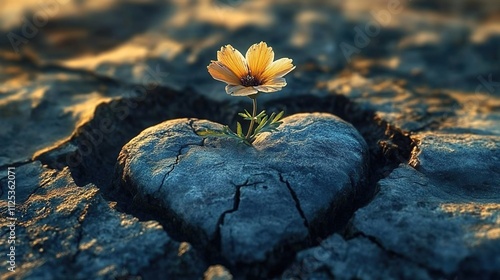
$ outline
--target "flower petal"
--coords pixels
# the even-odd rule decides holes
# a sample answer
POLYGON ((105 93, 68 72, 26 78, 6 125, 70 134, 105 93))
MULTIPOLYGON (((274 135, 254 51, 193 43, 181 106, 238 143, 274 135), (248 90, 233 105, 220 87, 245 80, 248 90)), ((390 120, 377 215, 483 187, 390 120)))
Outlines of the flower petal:
POLYGON ((264 86, 279 87, 283 87, 287 85, 285 78, 274 78, 276 79, 269 80, 263 84, 264 86))
POLYGON ((267 66, 271 64, 274 59, 274 53, 271 47, 268 47, 265 42, 261 42, 258 44, 251 45, 246 54, 246 58, 249 70, 251 71, 251 75, 257 78, 257 79, 261 79, 261 75, 265 70, 267 66))
POLYGON ((240 79, 248 75, 248 68, 245 59, 241 53, 230 45, 222 46, 221 50, 217 52, 217 59, 230 70, 240 79))
POLYGON ((216 80, 218 80, 226 83, 232 85, 237 85, 241 83, 240 79, 230 70, 224 65, 221 62, 217 61, 213 61, 207 66, 209 74, 216 80))
POLYGON ((262 92, 269 93, 278 91, 282 89, 282 87, 277 87, 261 85, 262 86, 255 86, 254 88, 260 92, 262 92))
POLYGON ((263 84, 267 83, 267 81, 282 77, 292 71, 295 67, 292 63, 292 59, 286 58, 281 58, 268 65, 265 70, 261 77, 263 84))
POLYGON ((227 85, 226 88, 225 87, 227 93, 234 96, 247 96, 252 95, 258 93, 258 91, 252 87, 245 87, 241 85, 227 85))
POLYGON ((287 85, 285 78, 277 78, 275 79, 267 81, 265 84, 259 86, 255 86, 254 88, 261 92, 267 92, 267 93, 279 91, 280 90, 287 85))

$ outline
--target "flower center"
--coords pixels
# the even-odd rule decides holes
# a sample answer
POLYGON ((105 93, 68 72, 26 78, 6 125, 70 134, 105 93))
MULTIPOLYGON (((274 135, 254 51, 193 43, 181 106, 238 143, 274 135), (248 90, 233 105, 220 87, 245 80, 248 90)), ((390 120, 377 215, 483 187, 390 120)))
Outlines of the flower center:
POLYGON ((255 86, 256 86, 260 85, 260 81, 255 78, 254 76, 247 74, 246 76, 240 79, 242 85, 246 87, 255 86))

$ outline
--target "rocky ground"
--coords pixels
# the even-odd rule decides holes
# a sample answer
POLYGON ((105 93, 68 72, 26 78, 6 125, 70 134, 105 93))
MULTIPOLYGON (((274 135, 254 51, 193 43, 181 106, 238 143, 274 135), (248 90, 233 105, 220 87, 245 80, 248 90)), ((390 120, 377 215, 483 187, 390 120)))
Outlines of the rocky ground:
POLYGON ((0 3, 0 216, 1 279, 158 279, 243 279, 500 279, 500 5, 494 1, 275 1, 213 0, 137 1, 13 1, 0 3), (297 68, 287 76, 288 85, 280 92, 259 97, 259 106, 270 112, 284 110, 286 118, 279 131, 258 138, 253 148, 230 141, 198 137, 196 129, 227 124, 234 128, 241 109, 252 107, 249 99, 227 96, 221 83, 212 79, 205 68, 221 46, 229 43, 244 52, 250 44, 266 40, 278 57, 292 57, 297 68), (8 171, 15 171, 15 208, 8 208, 13 177, 8 171), (15 272, 8 271, 11 246, 15 244, 15 272))

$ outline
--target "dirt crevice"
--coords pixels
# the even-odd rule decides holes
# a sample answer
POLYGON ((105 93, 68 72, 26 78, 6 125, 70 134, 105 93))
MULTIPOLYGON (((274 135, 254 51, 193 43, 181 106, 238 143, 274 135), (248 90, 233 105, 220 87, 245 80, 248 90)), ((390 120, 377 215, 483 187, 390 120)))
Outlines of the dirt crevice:
MULTIPOLYGON (((117 158, 122 146, 146 128, 166 120, 188 117, 191 129, 196 133, 193 123, 197 119, 205 119, 234 126, 238 118, 232 113, 235 106, 246 107, 246 102, 233 103, 212 101, 188 90, 182 93, 165 88, 159 88, 139 99, 125 98, 100 105, 91 121, 78 128, 70 141, 77 149, 76 153, 80 154, 81 163, 70 167, 75 182, 81 186, 91 183, 99 187, 107 200, 118 201, 117 209, 142 219, 151 219, 159 221, 165 228, 169 235, 179 241, 188 241, 193 236, 185 225, 172 225, 170 221, 176 218, 157 209, 150 209, 133 202, 135 198, 113 190, 113 180, 117 158), (105 118, 112 120, 115 125, 114 137, 91 146, 90 153, 83 153, 86 134, 77 131, 98 129, 100 121, 105 118), (137 105, 125 119, 112 109, 124 106, 132 102, 137 105)), ((415 145, 409 132, 403 131, 376 116, 375 112, 363 109, 344 95, 332 95, 321 97, 309 95, 293 98, 286 98, 265 102, 261 105, 269 111, 285 111, 287 115, 311 112, 325 112, 334 114, 352 124, 360 133, 368 144, 371 165, 367 180, 371 188, 375 189, 376 183, 387 175, 402 162, 407 163, 415 145)), ((219 219, 215 242, 219 242, 212 248, 197 248, 204 252, 209 263, 216 259, 220 259, 216 251, 220 246, 220 226, 223 225, 225 216, 237 210, 240 202, 241 188, 249 183, 240 186, 236 185, 233 207, 222 214, 219 219)), ((204 146, 204 138, 198 143, 192 143, 182 146, 179 150, 175 162, 166 174, 159 188, 163 187, 163 183, 180 161, 185 150, 189 145, 204 146)), ((63 163, 56 149, 44 155, 42 163, 63 163)), ((297 210, 303 219, 310 233, 309 224, 301 208, 300 202, 294 194, 292 188, 288 183, 287 187, 295 202, 297 210)), ((377 192, 355 202, 356 209, 368 203, 377 192)), ((190 242, 196 247, 198 242, 190 242)), ((281 180, 287 182, 280 174, 281 180)), ((339 225, 338 230, 344 230, 339 225)))

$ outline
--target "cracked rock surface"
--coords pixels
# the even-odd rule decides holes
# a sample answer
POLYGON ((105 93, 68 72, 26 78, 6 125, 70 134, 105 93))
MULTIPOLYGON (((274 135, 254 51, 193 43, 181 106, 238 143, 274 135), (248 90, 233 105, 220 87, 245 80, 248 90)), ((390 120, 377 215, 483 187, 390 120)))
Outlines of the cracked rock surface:
MULTIPOLYGON (((189 278, 203 273, 204 266, 197 254, 187 243, 180 243, 172 240, 158 223, 153 221, 141 222, 132 216, 117 212, 105 201, 100 192, 95 186, 90 184, 82 187, 76 186, 68 169, 58 172, 42 167, 41 163, 36 161, 16 168, 17 181, 24 183, 17 186, 18 192, 15 237, 15 243, 7 244, 10 229, 8 226, 11 221, 7 212, 7 191, 3 191, 0 202, 1 211, 0 224, 2 229, 0 243, 1 247, 16 246, 16 272, 2 272, 2 279, 10 279, 14 276, 18 279, 67 279, 69 274, 73 279, 110 279, 118 277, 136 275, 147 275, 147 270, 153 268, 165 275, 173 278, 189 278), (161 264, 161 269, 155 268, 161 264)), ((6 178, 1 177, 0 182, 4 187, 6 178)))
POLYGON ((353 211, 358 199, 373 193, 367 184, 368 156, 367 144, 353 126, 330 114, 315 113, 293 115, 284 119, 278 131, 260 135, 251 147, 232 139, 209 137, 205 139, 197 135, 196 131, 207 128, 221 129, 221 125, 209 121, 193 119, 181 119, 168 121, 147 129, 123 147, 118 161, 119 184, 144 204, 160 208, 190 240, 217 251, 232 265, 245 264, 273 263, 285 259, 298 248, 302 248, 308 244, 308 239, 330 233, 335 229, 335 220, 353 211))
MULTIPOLYGON (((484 181, 489 179, 481 176, 470 176, 467 181, 460 185, 452 178, 441 177, 438 181, 432 179, 407 165, 402 165, 378 183, 380 191, 370 204, 356 212, 344 237, 334 235, 325 240, 318 246, 299 253, 293 265, 283 274, 287 277, 299 277, 303 279, 326 279, 333 278, 350 279, 354 278, 369 279, 374 275, 386 279, 496 279, 500 277, 500 244, 499 237, 500 231, 499 206, 500 192, 497 185, 484 185, 484 181), (463 189, 464 185, 483 186, 476 194, 484 193, 481 197, 471 197, 472 190, 463 189), (362 260, 363 266, 358 266, 362 260)), ((496 167, 493 161, 498 159, 498 144, 493 144, 488 155, 491 159, 471 155, 468 160, 488 166, 493 171, 496 167)), ((498 176, 499 172, 492 172, 492 176, 498 176)), ((436 161, 446 159, 441 155, 436 161)))
MULTIPOLYGON (((0 263, 7 248, 7 168, 16 166, 17 234, 20 242, 16 248, 16 274, 7 274, 6 266, 0 267, 0 279, 207 279, 252 279, 269 272, 268 278, 291 279, 500 279, 499 178, 500 113, 500 1, 483 0, 401 1, 251 0, 150 0, 146 1, 98 0, 74 1, 0 0, 0 263), (167 150, 160 146, 151 152, 165 155, 150 162, 158 167, 140 180, 154 187, 149 196, 134 196, 138 189, 117 187, 115 168, 121 148, 145 129, 173 119, 188 118, 205 119, 235 128, 239 111, 252 108, 248 98, 238 98, 225 94, 225 84, 214 80, 205 69, 222 45, 230 44, 245 54, 250 45, 264 40, 273 48, 276 58, 289 57, 297 68, 286 76, 287 85, 281 92, 259 95, 259 107, 269 112, 285 111, 285 117, 299 113, 321 112, 333 114, 354 125, 368 145, 370 162, 368 191, 354 194, 362 201, 353 212, 330 210, 346 216, 314 221, 314 210, 304 204, 305 190, 314 190, 316 185, 300 186, 290 169, 261 171, 259 165, 243 165, 234 158, 212 156, 216 167, 229 162, 236 167, 226 172, 247 171, 255 176, 226 182, 225 193, 197 193, 220 204, 217 214, 194 202, 189 207, 209 217, 197 227, 187 225, 153 199, 158 189, 163 193, 193 151, 224 144, 238 150, 239 145, 199 139, 192 132, 197 126, 214 124, 191 120, 178 127, 186 143, 167 150), (245 266, 234 265, 221 256, 240 248, 243 256, 257 251, 240 243, 220 243, 221 239, 245 234, 231 230, 231 225, 245 226, 243 218, 263 212, 294 221, 282 236, 298 241, 280 246, 265 256, 265 263, 245 266), (260 207, 271 192, 270 185, 279 199, 260 207), (276 210, 286 205, 287 212, 276 210)), ((124 151, 119 159, 134 162, 124 151)), ((192 168, 190 176, 200 176, 200 170, 192 168)), ((281 159, 275 155, 265 160, 275 162, 281 159)), ((301 164, 298 154, 292 164, 301 164)), ((328 200, 324 193, 317 201, 328 200)))

